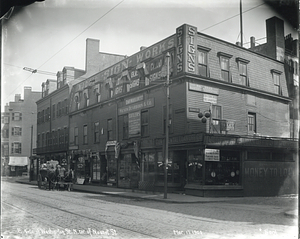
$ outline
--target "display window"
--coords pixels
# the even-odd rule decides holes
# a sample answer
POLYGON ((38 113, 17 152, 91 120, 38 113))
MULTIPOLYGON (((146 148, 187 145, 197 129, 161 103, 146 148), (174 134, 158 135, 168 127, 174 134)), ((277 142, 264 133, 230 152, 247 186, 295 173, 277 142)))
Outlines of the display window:
POLYGON ((187 165, 188 175, 188 183, 196 183, 202 185, 204 184, 203 176, 204 162, 204 158, 203 154, 201 154, 200 155, 199 150, 195 151, 189 152, 187 165))
POLYGON ((138 167, 137 160, 134 154, 125 154, 120 157, 119 166, 119 177, 118 186, 123 187, 133 187, 138 185, 138 179, 139 171, 138 167))
POLYGON ((205 185, 240 185, 240 151, 229 151, 214 149, 207 149, 210 151, 205 152, 205 185))
POLYGON ((93 170, 92 175, 92 179, 95 180, 99 181, 100 179, 100 175, 101 165, 100 167, 101 162, 100 159, 99 154, 95 154, 97 155, 93 155, 92 162, 93 162, 92 169, 93 170))
POLYGON ((107 171, 108 175, 108 183, 113 183, 114 185, 117 181, 117 161, 114 156, 115 156, 114 153, 108 153, 107 156, 107 161, 108 173, 107 171))
POLYGON ((155 180, 155 153, 143 153, 142 156, 142 181, 154 182, 155 180))

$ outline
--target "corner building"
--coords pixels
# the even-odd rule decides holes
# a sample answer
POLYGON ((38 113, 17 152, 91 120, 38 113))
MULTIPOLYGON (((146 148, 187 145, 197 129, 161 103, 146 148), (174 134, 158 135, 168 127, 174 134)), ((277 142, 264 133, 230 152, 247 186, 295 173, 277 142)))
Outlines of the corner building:
POLYGON ((166 129, 166 120, 169 125, 168 191, 184 191, 188 194, 203 196, 269 196, 296 192, 297 141, 290 138, 289 106, 291 99, 288 94, 284 66, 284 62, 272 57, 264 55, 198 32, 195 26, 184 24, 176 29, 175 34, 135 54, 73 86, 71 90, 69 111, 70 127, 69 152, 78 178, 85 182, 125 188, 135 188, 154 191, 164 191, 164 172, 166 129), (168 86, 170 91, 169 116, 166 115, 166 92, 168 86), (165 85, 168 72, 170 77, 170 86, 165 85), (168 66, 166 53, 170 54, 168 66))

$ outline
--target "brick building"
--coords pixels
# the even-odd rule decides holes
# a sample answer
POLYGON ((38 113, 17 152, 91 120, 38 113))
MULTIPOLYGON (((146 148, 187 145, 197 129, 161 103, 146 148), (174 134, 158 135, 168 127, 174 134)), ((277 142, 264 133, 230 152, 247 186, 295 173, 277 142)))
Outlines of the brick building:
MULTIPOLYGON (((285 43, 282 20, 275 17, 267 21, 267 42, 264 49, 253 48, 247 49, 198 32, 196 27, 185 24, 176 29, 176 33, 165 39, 125 59, 73 86, 70 93, 69 118, 69 157, 80 183, 89 182, 127 188, 137 188, 147 190, 163 190, 164 182, 164 173, 166 126, 169 130, 168 191, 182 190, 190 194, 205 196, 221 195, 226 196, 275 195, 296 192, 296 182, 297 150, 295 136, 291 137, 290 106, 292 99, 289 94, 285 64, 285 43), (169 119, 166 114, 166 98, 167 54, 169 54, 170 92, 169 119)), ((296 70, 292 75, 298 76, 296 70)))
POLYGON ((1 175, 10 176, 19 176, 28 172, 29 161, 29 157, 32 156, 32 149, 35 148, 36 142, 36 123, 37 115, 36 102, 41 96, 41 92, 33 92, 31 87, 24 87, 24 99, 22 99, 20 94, 15 94, 15 100, 7 104, 3 113, 2 114, 2 126, 1 149, 1 175))
POLYGON ((70 164, 68 160, 69 138, 69 108, 69 94, 73 84, 75 84, 119 61, 125 58, 124 56, 99 52, 99 40, 87 38, 86 43, 86 60, 85 70, 77 69, 73 67, 64 67, 61 71, 57 71, 57 79, 49 79, 42 84, 42 98, 36 102, 38 114, 37 115, 37 148, 36 146, 37 157, 33 158, 32 160, 33 170, 32 168, 33 179, 37 179, 39 165, 44 162, 51 160, 56 160, 61 165, 68 169, 70 164))

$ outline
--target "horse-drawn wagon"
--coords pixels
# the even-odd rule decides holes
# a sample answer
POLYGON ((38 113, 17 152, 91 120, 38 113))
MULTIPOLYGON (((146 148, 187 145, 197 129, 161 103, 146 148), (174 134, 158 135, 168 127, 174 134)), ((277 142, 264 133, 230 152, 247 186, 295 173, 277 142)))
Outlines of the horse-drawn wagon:
POLYGON ((68 189, 68 191, 72 190, 73 186, 73 176, 72 171, 66 172, 65 173, 65 169, 58 164, 58 161, 56 161, 50 160, 52 161, 47 161, 47 163, 41 165, 38 176, 38 187, 41 189, 47 189, 52 190, 56 189, 59 190, 62 186, 64 189, 68 189))

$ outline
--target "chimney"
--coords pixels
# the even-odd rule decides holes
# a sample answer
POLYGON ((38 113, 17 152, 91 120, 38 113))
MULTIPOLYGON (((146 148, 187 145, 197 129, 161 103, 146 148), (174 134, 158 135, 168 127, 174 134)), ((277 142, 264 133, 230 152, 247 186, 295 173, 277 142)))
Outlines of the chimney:
POLYGON ((275 59, 280 61, 284 61, 285 37, 284 39, 284 21, 276 17, 272 17, 272 18, 266 20, 267 41, 267 55, 275 59))
POLYGON ((19 102, 21 99, 21 94, 15 94, 15 102, 19 102))
POLYGON ((86 73, 88 73, 92 70, 92 74, 97 72, 99 63, 97 65, 97 55, 99 55, 99 48, 100 40, 88 38, 86 40, 86 60, 85 69, 86 73))
POLYGON ((256 48, 255 47, 255 37, 251 36, 253 37, 250 37, 250 49, 256 48))

